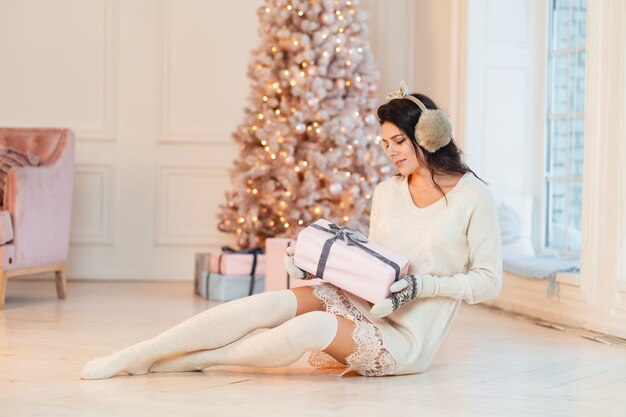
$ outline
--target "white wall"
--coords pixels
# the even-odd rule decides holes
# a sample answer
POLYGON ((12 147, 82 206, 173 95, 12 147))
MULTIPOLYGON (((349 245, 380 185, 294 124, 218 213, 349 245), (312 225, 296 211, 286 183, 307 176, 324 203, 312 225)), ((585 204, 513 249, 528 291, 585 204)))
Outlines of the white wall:
POLYGON ((542 214, 544 141, 545 135, 545 99, 547 31, 547 0, 467 0, 466 83, 464 94, 465 142, 466 162, 482 178, 489 183, 493 192, 502 195, 523 195, 532 201, 533 210, 532 239, 534 248, 540 248, 543 236, 542 214))
POLYGON ((462 94, 462 84, 465 74, 464 52, 465 34, 465 2, 461 0, 387 0, 368 0, 363 4, 369 12, 372 43, 375 55, 381 74, 378 97, 382 101, 388 93, 397 90, 400 80, 405 80, 413 92, 418 92, 428 95, 443 109, 448 113, 454 125, 453 134, 456 141, 462 146, 464 141, 463 129, 462 94))
MULTIPOLYGON (((263 0, 131 0, 55 0, 0 0, 0 126, 70 126, 77 132, 74 209, 68 270, 69 278, 96 279, 191 279, 194 253, 234 243, 232 237, 216 231, 218 206, 230 184, 229 171, 238 152, 230 134, 242 120, 250 85, 246 73, 251 51, 258 43, 256 10, 263 0)), ((404 78, 416 89, 428 92, 445 107, 449 104, 448 36, 428 37, 433 21, 447 22, 450 0, 440 2, 401 0, 367 0, 361 4, 370 14, 370 37, 381 74, 379 93, 381 99, 404 78)))
POLYGON ((540 176, 543 150, 543 131, 536 128, 543 126, 544 101, 545 35, 545 1, 511 0, 471 0, 469 4, 467 16, 468 33, 467 42, 467 81, 465 102, 467 162, 482 177, 491 184, 495 192, 531 193, 538 199, 536 178, 540 176))
POLYGON ((0 4, 0 92, 0 124, 6 126, 60 125, 72 127, 77 133, 75 192, 68 274, 70 278, 130 279, 191 279, 194 252, 229 243, 229 237, 217 233, 215 213, 229 182, 228 171, 236 152, 229 135, 243 117, 242 111, 248 92, 246 73, 250 50, 257 44, 255 11, 262 1, 138 0, 128 1, 106 0, 81 1, 3 0, 0 4))

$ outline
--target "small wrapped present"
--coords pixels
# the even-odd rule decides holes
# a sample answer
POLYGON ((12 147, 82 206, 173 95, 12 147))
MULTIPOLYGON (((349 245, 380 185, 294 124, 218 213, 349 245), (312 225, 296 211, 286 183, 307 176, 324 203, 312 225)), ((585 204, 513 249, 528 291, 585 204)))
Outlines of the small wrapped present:
POLYGON ((259 279, 263 280, 265 271, 265 257, 260 248, 249 249, 237 251, 229 247, 223 247, 221 253, 197 253, 195 259, 194 288, 195 293, 209 299, 223 301, 242 297, 263 291, 265 283, 256 285, 259 279), (219 295, 212 296, 210 290, 213 285, 215 289, 214 293, 219 295), (238 290, 244 287, 249 289, 245 292, 238 290), (231 282, 220 277, 233 278, 231 282), (242 283, 247 281, 247 286, 242 283))
POLYGON ((201 291, 199 290, 203 287, 201 284, 202 277, 204 273, 211 273, 211 253, 196 253, 195 256, 194 282, 194 293, 201 295, 201 291))
POLYGON ((203 297, 213 301, 219 301, 223 302, 245 297, 249 295, 256 294, 264 291, 264 278, 261 274, 253 277, 249 275, 224 275, 208 272, 203 272, 199 279, 199 284, 197 287, 197 293, 203 297))
POLYGON ((255 274, 261 275, 265 275, 266 269, 266 263, 265 256, 261 248, 238 250, 233 249, 227 246, 223 246, 221 253, 211 256, 211 265, 210 270, 215 273, 227 275, 241 275, 250 274, 254 267, 255 274))
POLYGON ((320 219, 300 232, 297 238, 294 261, 296 266, 312 274, 370 302, 375 303, 389 297, 390 293, 389 288, 392 283, 406 275, 409 265, 409 258, 367 240, 362 234, 346 227, 341 227, 326 220, 320 219))
POLYGON ((265 242, 266 271, 265 280, 265 291, 282 290, 319 283, 319 279, 307 280, 292 279, 288 276, 284 262, 287 247, 295 245, 295 240, 288 238, 267 238, 265 242))

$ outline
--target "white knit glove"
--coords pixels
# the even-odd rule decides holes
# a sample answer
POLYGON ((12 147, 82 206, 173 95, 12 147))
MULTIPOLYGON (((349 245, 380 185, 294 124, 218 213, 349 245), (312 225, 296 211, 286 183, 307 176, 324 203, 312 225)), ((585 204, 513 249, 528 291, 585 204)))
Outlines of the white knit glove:
POLYGON ((316 278, 314 275, 295 266, 294 261, 295 248, 291 246, 287 247, 286 256, 284 257, 284 261, 286 268, 288 274, 290 278, 307 280, 311 279, 316 278))
POLYGON ((408 275, 395 282, 390 286, 391 296, 377 303, 371 308, 370 312, 373 316, 380 317, 385 317, 398 310, 403 305, 416 298, 431 297, 435 295, 436 289, 436 282, 433 276, 425 274, 419 275, 408 275))

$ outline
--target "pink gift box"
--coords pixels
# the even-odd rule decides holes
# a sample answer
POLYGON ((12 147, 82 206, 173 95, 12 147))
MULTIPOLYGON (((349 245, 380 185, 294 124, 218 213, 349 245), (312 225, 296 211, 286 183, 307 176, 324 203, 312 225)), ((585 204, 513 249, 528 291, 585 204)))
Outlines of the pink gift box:
POLYGON ((319 279, 307 280, 302 280, 289 278, 287 272, 284 262, 288 245, 295 246, 295 240, 288 238, 267 238, 265 242, 266 271, 265 278, 265 291, 282 290, 319 283, 319 279))
POLYGON ((375 303, 389 297, 390 293, 389 288, 394 281, 406 275, 409 267, 409 258, 385 248, 372 242, 368 242, 364 236, 348 228, 342 228, 324 219, 320 219, 300 232, 297 238, 294 261, 296 266, 315 275, 332 284, 366 300, 375 303))
MULTIPOLYGON (((253 263, 253 254, 248 254, 232 253, 223 251, 220 253, 211 253, 211 260, 210 272, 226 275, 250 275, 253 263)), ((265 275, 266 269, 266 260, 264 254, 257 254, 257 261, 255 275, 265 275)))

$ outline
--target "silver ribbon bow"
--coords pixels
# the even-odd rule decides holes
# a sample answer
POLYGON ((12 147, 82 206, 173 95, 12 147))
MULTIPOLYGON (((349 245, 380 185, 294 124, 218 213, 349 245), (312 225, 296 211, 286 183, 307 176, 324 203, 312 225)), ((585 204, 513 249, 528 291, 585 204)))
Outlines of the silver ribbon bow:
POLYGON ((356 242, 367 243, 367 239, 364 235, 357 231, 346 227, 341 227, 335 224, 331 223, 328 226, 335 234, 336 237, 341 239, 349 246, 354 246, 356 242))
POLYGON ((404 80, 402 80, 399 85, 399 90, 388 94, 386 98, 386 102, 390 101, 393 99, 402 98, 408 95, 409 95, 409 88, 404 80))
POLYGON ((362 234, 354 230, 347 227, 341 227, 332 223, 328 223, 327 228, 317 224, 309 225, 313 228, 334 235, 326 240, 322 248, 315 276, 323 279, 326 264, 328 260, 331 248, 334 242, 341 238, 348 246, 356 246, 390 266, 395 270, 395 280, 399 280, 400 268, 398 264, 388 259, 363 244, 367 242, 367 238, 362 234))

